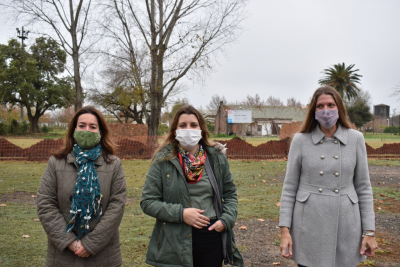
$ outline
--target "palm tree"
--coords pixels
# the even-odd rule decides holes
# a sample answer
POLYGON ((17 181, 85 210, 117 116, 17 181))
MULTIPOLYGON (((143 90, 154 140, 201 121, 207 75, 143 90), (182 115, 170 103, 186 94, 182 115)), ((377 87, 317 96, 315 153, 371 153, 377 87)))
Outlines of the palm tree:
POLYGON ((344 63, 340 64, 340 63, 329 68, 324 70, 323 72, 326 76, 320 79, 318 82, 321 85, 327 85, 331 86, 337 90, 341 94, 342 98, 347 98, 347 100, 357 96, 359 89, 356 85, 361 83, 359 78, 363 76, 356 73, 360 69, 353 70, 354 64, 350 65, 347 68, 344 63))

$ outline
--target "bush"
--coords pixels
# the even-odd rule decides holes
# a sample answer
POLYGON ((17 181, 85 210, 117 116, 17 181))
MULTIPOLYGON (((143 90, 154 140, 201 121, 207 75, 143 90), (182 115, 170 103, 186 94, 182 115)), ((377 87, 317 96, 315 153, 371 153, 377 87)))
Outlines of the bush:
POLYGON ((12 119, 10 123, 5 123, 7 122, 0 123, 0 135, 26 135, 28 131, 29 127, 29 124, 26 122, 20 123, 14 119, 12 119))
POLYGON ((45 125, 43 125, 40 129, 40 131, 44 133, 48 133, 50 131, 49 127, 48 127, 45 125))
POLYGON ((219 133, 215 136, 218 137, 226 137, 228 136, 224 133, 219 133))
POLYGON ((167 125, 163 124, 159 124, 158 129, 158 135, 161 136, 162 136, 168 133, 169 127, 167 125))
POLYGON ((207 124, 207 128, 210 133, 213 133, 215 129, 215 125, 211 124, 207 124))
POLYGON ((394 134, 399 133, 399 129, 400 127, 391 126, 389 127, 385 127, 384 132, 385 133, 392 133, 394 134))

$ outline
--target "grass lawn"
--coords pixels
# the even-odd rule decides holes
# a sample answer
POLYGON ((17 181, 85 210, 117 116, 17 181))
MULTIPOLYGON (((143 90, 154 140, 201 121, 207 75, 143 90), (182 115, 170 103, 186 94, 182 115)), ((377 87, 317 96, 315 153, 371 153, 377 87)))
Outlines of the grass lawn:
MULTIPOLYGON (((40 223, 33 220, 38 218, 35 205, 29 204, 35 195, 42 175, 47 163, 23 162, 8 162, 0 161, 0 202, 7 207, 0 206, 0 266, 43 266, 47 247, 47 237, 40 223), (13 197, 24 195, 17 202, 13 197), (29 238, 23 238, 22 235, 29 235, 29 238)), ((278 175, 284 175, 287 161, 258 161, 236 160, 229 163, 238 189, 239 211, 238 219, 248 220, 252 218, 260 218, 277 220, 279 215, 279 208, 277 204, 280 200, 282 183, 275 178, 278 175)), ((127 200, 124 216, 120 228, 120 240, 124 266, 146 266, 144 262, 145 255, 155 219, 143 214, 139 206, 141 194, 149 164, 149 160, 124 160, 123 165, 128 185, 127 200)), ((399 193, 389 188, 385 189, 374 188, 374 194, 377 199, 382 192, 392 197, 400 197, 399 193)), ((380 165, 400 165, 400 160, 369 160, 369 164, 380 165)))

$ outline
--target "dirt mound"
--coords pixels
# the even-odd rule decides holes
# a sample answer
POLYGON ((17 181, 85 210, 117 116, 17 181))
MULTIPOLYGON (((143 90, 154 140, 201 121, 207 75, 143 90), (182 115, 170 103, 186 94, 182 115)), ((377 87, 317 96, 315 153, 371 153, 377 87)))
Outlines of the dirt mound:
POLYGON ((0 157, 21 157, 23 153, 23 149, 18 146, 15 145, 3 138, 0 138, 0 157))
POLYGON ((260 145, 256 147, 256 153, 259 155, 269 155, 274 156, 277 158, 283 158, 287 156, 288 148, 289 150, 289 145, 287 142, 281 141, 267 141, 269 142, 260 145))
POLYGON ((46 159, 50 158, 51 154, 51 152, 63 146, 63 138, 59 138, 61 139, 45 139, 34 145, 28 148, 24 149, 24 153, 25 157, 29 160, 35 160, 46 159))
POLYGON ((150 158, 152 155, 153 151, 144 144, 140 142, 126 138, 117 141, 117 143, 119 147, 117 153, 118 157, 123 158, 150 158))

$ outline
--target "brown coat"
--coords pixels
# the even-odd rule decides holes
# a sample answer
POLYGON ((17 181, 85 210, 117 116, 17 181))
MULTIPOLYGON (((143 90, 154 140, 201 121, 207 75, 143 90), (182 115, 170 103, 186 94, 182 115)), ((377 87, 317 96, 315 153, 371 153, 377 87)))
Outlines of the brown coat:
POLYGON ((70 197, 74 190, 77 177, 78 168, 73 153, 70 153, 67 158, 61 160, 54 157, 51 157, 42 178, 37 195, 38 205, 38 214, 41 222, 48 236, 48 245, 46 262, 46 266, 120 266, 122 262, 121 252, 120 248, 118 228, 122 218, 124 210, 126 195, 126 182, 120 159, 114 156, 110 157, 114 160, 110 163, 105 162, 101 155, 95 162, 96 169, 100 183, 104 213, 100 220, 94 218, 89 223, 90 233, 81 240, 83 246, 92 255, 86 258, 80 258, 68 249, 68 245, 78 238, 72 231, 65 234, 68 220, 69 222, 71 204, 70 197))

